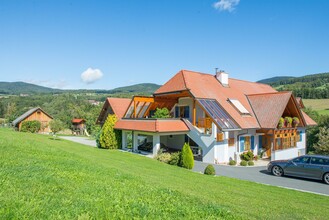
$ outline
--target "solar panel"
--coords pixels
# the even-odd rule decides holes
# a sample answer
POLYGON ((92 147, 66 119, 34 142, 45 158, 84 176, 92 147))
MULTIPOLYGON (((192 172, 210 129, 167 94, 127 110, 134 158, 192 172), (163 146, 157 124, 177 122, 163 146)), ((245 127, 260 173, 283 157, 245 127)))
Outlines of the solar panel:
POLYGON ((197 102, 203 107, 206 112, 221 129, 222 127, 222 130, 239 129, 239 127, 231 118, 219 104, 216 100, 208 99, 197 99, 197 102))

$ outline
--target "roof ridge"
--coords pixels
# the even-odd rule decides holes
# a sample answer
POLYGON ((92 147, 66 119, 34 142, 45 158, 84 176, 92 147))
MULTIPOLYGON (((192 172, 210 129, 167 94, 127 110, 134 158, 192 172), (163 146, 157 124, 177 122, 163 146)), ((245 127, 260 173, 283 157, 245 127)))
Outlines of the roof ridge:
POLYGON ((269 95, 284 94, 289 94, 287 93, 292 94, 292 92, 290 91, 276 91, 278 92, 263 93, 259 93, 249 94, 246 96, 256 96, 265 95, 269 95))
POLYGON ((186 82, 186 80, 184 72, 186 70, 181 70, 182 75, 184 84, 186 89, 188 89, 186 82))

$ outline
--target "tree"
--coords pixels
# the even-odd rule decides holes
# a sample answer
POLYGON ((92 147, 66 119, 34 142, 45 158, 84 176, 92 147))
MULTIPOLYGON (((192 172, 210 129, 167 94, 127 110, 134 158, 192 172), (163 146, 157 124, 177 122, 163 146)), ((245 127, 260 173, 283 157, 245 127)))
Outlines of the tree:
POLYGON ((117 119, 116 115, 112 114, 109 114, 102 128, 101 133, 99 139, 100 148, 109 149, 116 149, 121 148, 121 140, 122 134, 121 130, 116 130, 115 131, 114 126, 117 121, 117 119))
POLYGON ((192 169, 194 166, 194 157, 191 149, 188 143, 185 143, 182 150, 181 159, 181 166, 188 169, 192 169))
POLYGON ((326 127, 320 127, 318 135, 319 141, 313 146, 315 150, 315 153, 318 154, 329 155, 329 129, 326 127))
POLYGON ((61 121, 57 119, 53 119, 55 120, 51 120, 49 123, 50 128, 53 133, 55 138, 56 138, 56 134, 60 131, 64 129, 64 123, 61 121))
POLYGON ((157 108, 153 116, 151 117, 154 118, 170 118, 170 113, 168 109, 166 108, 157 108))

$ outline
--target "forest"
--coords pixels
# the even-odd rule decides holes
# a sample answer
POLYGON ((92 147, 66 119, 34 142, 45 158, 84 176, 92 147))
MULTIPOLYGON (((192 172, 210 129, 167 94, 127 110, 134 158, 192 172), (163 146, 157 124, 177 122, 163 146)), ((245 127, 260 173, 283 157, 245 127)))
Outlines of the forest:
POLYGON ((300 77, 286 77, 288 78, 277 77, 277 80, 271 81, 262 80, 261 82, 267 83, 279 91, 292 91, 296 97, 301 97, 305 99, 329 99, 329 73, 322 73, 316 74, 308 75, 300 77))

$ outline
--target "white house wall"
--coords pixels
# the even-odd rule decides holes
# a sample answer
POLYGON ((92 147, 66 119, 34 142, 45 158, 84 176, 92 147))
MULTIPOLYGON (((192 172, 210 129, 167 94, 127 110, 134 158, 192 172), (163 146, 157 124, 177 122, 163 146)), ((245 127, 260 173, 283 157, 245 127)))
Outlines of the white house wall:
POLYGON ((288 149, 282 150, 277 150, 271 153, 271 160, 281 160, 290 159, 298 156, 298 149, 296 148, 292 148, 288 149))

